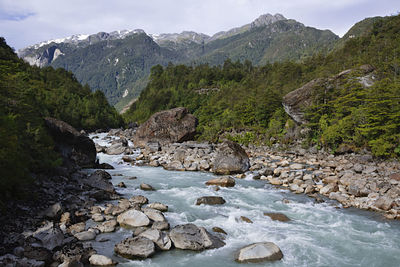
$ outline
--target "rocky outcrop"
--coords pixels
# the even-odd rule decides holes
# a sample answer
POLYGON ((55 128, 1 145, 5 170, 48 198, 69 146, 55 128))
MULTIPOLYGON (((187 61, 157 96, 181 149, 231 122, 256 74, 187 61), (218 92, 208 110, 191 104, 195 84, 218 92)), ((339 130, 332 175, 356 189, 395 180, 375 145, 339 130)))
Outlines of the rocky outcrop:
POLYGON ((217 154, 213 164, 214 165, 213 169, 214 173, 219 174, 228 174, 243 173, 249 170, 250 164, 249 158, 243 148, 238 144, 230 141, 226 141, 221 145, 217 151, 217 154))
POLYGON ((189 112, 186 108, 180 107, 169 110, 158 112, 153 115, 144 123, 138 128, 132 140, 135 146, 145 147, 149 143, 157 142, 160 144, 164 144, 191 140, 195 135, 197 123, 197 119, 192 115, 189 112))
POLYGON ((208 233, 206 229, 202 227, 198 227, 193 224, 185 224, 183 225, 179 225, 173 228, 170 233, 170 237, 172 241, 176 248, 187 250, 192 250, 196 251, 205 249, 221 247, 225 245, 222 241, 208 233))
POLYGON ((293 120, 299 124, 303 124, 307 122, 304 117, 304 110, 314 104, 317 99, 322 98, 318 101, 326 101, 325 97, 329 91, 330 93, 341 85, 349 75, 354 75, 357 73, 356 78, 362 86, 367 87, 372 86, 375 80, 374 69, 371 65, 363 65, 356 69, 352 69, 346 70, 330 78, 318 78, 311 81, 284 96, 282 104, 286 112, 293 120))
POLYGON ((54 118, 47 117, 45 120, 46 125, 56 144, 56 149, 63 157, 64 161, 72 161, 72 163, 76 164, 84 168, 89 168, 94 167, 96 159, 96 148, 94 143, 89 137, 78 132, 77 130, 67 123, 54 118))
POLYGON ((236 261, 242 263, 249 263, 247 262, 256 263, 266 261, 274 261, 282 259, 283 255, 279 247, 275 244, 271 242, 263 242, 261 243, 257 243, 243 247, 236 253, 235 258, 236 261))

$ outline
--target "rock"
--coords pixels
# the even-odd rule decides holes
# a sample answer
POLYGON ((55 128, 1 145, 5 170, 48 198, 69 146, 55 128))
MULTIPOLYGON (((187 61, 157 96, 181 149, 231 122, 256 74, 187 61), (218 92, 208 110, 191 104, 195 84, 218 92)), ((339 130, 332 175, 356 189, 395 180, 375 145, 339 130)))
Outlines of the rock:
POLYGON ((215 178, 207 181, 206 184, 207 185, 215 185, 223 187, 234 187, 235 185, 235 180, 233 178, 229 177, 223 177, 219 178, 215 178))
POLYGON ((242 216, 241 215, 240 220, 247 223, 253 223, 253 221, 248 218, 244 216, 242 216))
POLYGON ((62 245, 64 240, 64 236, 63 233, 59 227, 54 225, 53 222, 51 222, 42 227, 41 227, 35 231, 32 235, 35 238, 41 242, 42 246, 51 251, 51 250, 62 245))
POLYGON ((226 202, 222 197, 216 196, 203 196, 205 197, 201 197, 196 200, 196 205, 202 205, 200 204, 211 205, 220 205, 226 203, 226 202))
POLYGON ((146 148, 148 148, 150 152, 156 152, 161 151, 161 146, 159 142, 149 142, 146 144, 146 148))
POLYGON ((390 198, 387 196, 381 196, 374 204, 374 206, 378 208, 386 211, 391 209, 391 208, 393 204, 394 200, 390 198))
POLYGON ((52 219, 60 216, 62 212, 62 208, 61 203, 58 202, 48 207, 44 212, 44 216, 49 218, 52 219))
POLYGON ((182 225, 179 225, 173 228, 170 232, 170 237, 175 247, 179 249, 190 250, 194 250, 196 251, 214 247, 219 247, 225 245, 222 241, 208 233, 203 227, 198 227, 193 224, 186 224, 182 225))
POLYGON ((323 179, 323 183, 328 184, 336 184, 340 181, 339 180, 337 176, 328 176, 323 179))
POLYGON ((145 208, 142 210, 147 217, 153 221, 160 221, 158 222, 166 221, 166 220, 163 214, 158 210, 153 209, 149 208, 145 208))
POLYGON ((214 227, 213 226, 212 231, 217 233, 221 233, 225 235, 227 235, 227 234, 222 228, 218 227, 214 227))
POLYGON ((36 247, 31 245, 28 245, 24 246, 24 252, 23 256, 29 259, 33 259, 37 261, 42 261, 46 262, 46 266, 47 265, 51 262, 52 258, 52 252, 47 249, 43 247, 36 247))
POLYGON ((158 112, 153 115, 144 123, 138 128, 132 140, 135 146, 144 147, 150 142, 157 142, 162 145, 172 143, 192 140, 196 132, 197 120, 194 116, 190 114, 186 108, 180 107, 169 110, 158 112))
POLYGON ((146 226, 150 224, 150 221, 148 217, 142 212, 134 209, 131 209, 117 216, 117 221, 121 226, 126 227, 135 227, 146 226))
POLYGON ((74 235, 77 239, 81 241, 85 241, 94 240, 96 238, 96 234, 94 230, 90 229, 88 231, 84 231, 79 233, 77 233, 74 235))
POLYGON ((151 185, 143 183, 140 184, 140 189, 146 191, 154 191, 154 189, 151 185))
POLYGON ((68 232, 74 235, 76 233, 77 233, 81 232, 85 230, 86 226, 85 222, 79 222, 81 223, 77 223, 72 225, 68 228, 68 232))
POLYGON ((110 155, 117 155, 121 154, 125 152, 127 148, 128 147, 121 143, 114 143, 116 144, 112 144, 110 147, 106 148, 106 153, 110 155))
POLYGON ((338 186, 334 184, 329 184, 320 189, 319 193, 323 195, 328 195, 332 192, 334 192, 338 191, 338 186))
POLYGON ((273 185, 281 185, 283 184, 282 180, 281 180, 278 178, 269 178, 268 181, 273 185))
POLYGON ((91 256, 90 255, 89 262, 91 265, 100 266, 112 266, 117 265, 117 262, 116 262, 109 258, 103 255, 95 254, 91 256))
POLYGON ((125 155, 122 157, 122 160, 125 162, 133 162, 134 160, 135 159, 129 156, 125 155))
POLYGON ((163 204, 158 202, 153 202, 155 203, 151 203, 147 205, 147 207, 153 209, 158 210, 162 212, 167 212, 168 210, 168 206, 167 206, 163 204))
POLYGON ((169 230, 170 226, 168 222, 166 221, 155 221, 154 223, 153 221, 152 228, 159 230, 169 230))
POLYGON ((23 258, 16 257, 15 255, 9 254, 4 255, 0 256, 0 266, 7 266, 5 267, 17 266, 26 267, 24 266, 35 267, 44 267, 46 266, 44 261, 40 261, 33 259, 23 258))
POLYGON ((62 214, 60 220, 60 224, 62 224, 66 225, 70 224, 71 220, 71 216, 70 212, 66 212, 62 214))
POLYGON ((99 164, 96 164, 95 168, 98 169, 113 169, 115 168, 111 165, 107 163, 103 163, 99 164))
POLYGON ((161 250, 170 250, 172 245, 171 239, 168 236, 168 235, 161 231, 156 229, 148 229, 139 235, 147 238, 154 242, 161 250))
POLYGON ((361 164, 358 163, 353 166, 353 170, 357 173, 362 173, 362 172, 364 168, 361 164))
POLYGON ((246 246, 240 249, 235 255, 235 261, 242 263, 256 263, 266 261, 274 261, 282 259, 283 255, 279 247, 275 244, 271 242, 260 242, 262 243, 257 243, 246 246))
POLYGON ((115 189, 110 181, 112 177, 109 173, 103 170, 97 170, 88 177, 82 181, 86 184, 90 186, 90 187, 98 189, 104 191, 108 193, 115 193, 115 189))
POLYGON ((94 214, 93 214, 91 218, 92 218, 92 220, 96 222, 101 222, 105 220, 103 219, 105 219, 103 215, 96 213, 94 214))
POLYGON ((143 205, 148 203, 148 199, 145 197, 141 195, 135 195, 137 196, 133 196, 128 200, 133 204, 143 205))
POLYGON ((395 180, 396 181, 400 181, 400 173, 391 173, 393 174, 389 175, 389 179, 395 180))
POLYGON ((281 213, 276 213, 264 212, 264 216, 268 216, 269 217, 273 220, 281 221, 282 222, 286 222, 291 220, 285 215, 281 213))
POLYGON ((147 258, 151 256, 155 253, 155 246, 153 242, 147 238, 142 236, 139 236, 135 237, 130 237, 126 239, 115 245, 114 250, 115 252, 123 257, 130 259, 141 258, 147 258))
POLYGON ((238 173, 243 173, 249 170, 250 164, 249 158, 244 150, 241 146, 236 143, 230 141, 226 141, 218 148, 217 154, 213 163, 213 169, 214 173, 219 174, 224 174, 226 175, 238 173))
POLYGON ((124 182, 121 182, 117 184, 117 187, 124 188, 126 188, 127 187, 124 182))
POLYGON ((304 165, 297 163, 295 163, 289 166, 291 170, 299 170, 304 169, 304 165))
POLYGON ((102 233, 107 233, 114 232, 118 223, 117 224, 117 220, 112 219, 104 222, 96 226, 97 229, 102 233))
POLYGON ((94 143, 88 136, 80 134, 77 130, 67 123, 53 118, 47 117, 45 119, 45 123, 56 144, 55 146, 56 150, 60 152, 63 158, 64 162, 71 161, 76 164, 84 168, 90 168, 95 166, 96 156, 96 148, 94 143))

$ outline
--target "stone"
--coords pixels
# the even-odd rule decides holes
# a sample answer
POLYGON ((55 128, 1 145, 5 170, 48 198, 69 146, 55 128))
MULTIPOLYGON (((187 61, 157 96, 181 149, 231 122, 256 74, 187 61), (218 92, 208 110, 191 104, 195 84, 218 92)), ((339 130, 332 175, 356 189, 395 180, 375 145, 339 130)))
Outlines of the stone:
POLYGON ((235 261, 242 263, 257 263, 265 261, 274 261, 282 259, 283 255, 279 247, 275 244, 271 242, 261 242, 242 247, 235 255, 235 261))
POLYGON ((396 181, 400 181, 400 173, 393 173, 389 175, 389 179, 396 180, 396 181))
POLYGON ((131 237, 127 238, 119 243, 115 245, 114 250, 117 254, 123 257, 130 259, 143 258, 147 258, 151 256, 155 253, 155 244, 149 239, 145 237, 141 236, 136 236, 138 237, 131 237))
POLYGON ((92 218, 92 220, 96 222, 101 222, 105 220, 103 219, 105 219, 103 215, 96 213, 97 214, 93 214, 91 218, 92 218))
POLYGON ((150 221, 148 217, 142 212, 134 209, 131 209, 117 216, 117 221, 121 226, 126 227, 135 227, 146 226, 150 224, 150 221))
POLYGON ((124 182, 121 182, 117 184, 117 187, 124 188, 126 188, 127 187, 124 182))
POLYGON ((144 147, 150 142, 157 142, 162 145, 179 142, 179 143, 193 139, 196 133, 197 119, 189 113, 188 109, 183 107, 179 107, 174 109, 158 112, 152 115, 146 122, 139 126, 132 140, 135 146, 144 147))
POLYGON ((77 130, 67 123, 54 118, 46 117, 45 120, 45 124, 48 128, 51 135, 55 141, 55 149, 61 152, 64 162, 71 162, 76 164, 83 168, 90 168, 95 166, 96 158, 96 147, 93 141, 89 137, 78 132, 77 130))
POLYGON ((143 183, 140 184, 140 189, 146 191, 154 191, 154 189, 151 185, 143 183))
POLYGON ((115 189, 110 181, 112 177, 109 173, 103 170, 97 170, 86 178, 87 179, 83 179, 83 182, 93 188, 95 188, 104 191, 108 193, 115 193, 115 189))
POLYGON ((325 177, 322 181, 326 184, 336 184, 340 181, 339 180, 337 176, 329 176, 325 177))
POLYGON ((253 221, 248 218, 244 216, 242 216, 241 215, 240 220, 247 223, 253 223, 253 221))
POLYGON ((133 204, 143 205, 148 203, 148 199, 145 197, 141 195, 135 195, 137 196, 133 196, 128 200, 133 204))
POLYGON ((53 222, 51 222, 37 229, 32 235, 35 238, 40 241, 43 247, 51 251, 51 250, 62 245, 64 240, 64 236, 63 233, 59 227, 54 225, 53 222))
POLYGON ((227 234, 222 228, 218 227, 214 227, 213 226, 212 231, 217 233, 221 233, 225 235, 227 235, 227 234))
POLYGON ((176 248, 181 249, 188 250, 192 250, 196 251, 211 248, 216 248, 225 245, 222 241, 208 233, 203 227, 198 227, 193 224, 186 224, 180 225, 174 227, 170 232, 170 238, 176 248))
POLYGON ((23 267, 27 266, 32 267, 44 267, 46 266, 46 262, 33 259, 30 259, 22 257, 21 258, 11 254, 6 254, 1 256, 0 257, 0 266, 10 267, 13 266, 19 266, 23 267))
POLYGON ((201 197, 196 200, 196 205, 202 205, 200 204, 211 205, 220 205, 226 203, 226 202, 222 197, 216 196, 203 196, 205 197, 201 197))
POLYGON ((353 170, 357 173, 362 173, 362 172, 364 168, 361 164, 357 163, 355 165, 354 163, 353 170))
POLYGON ((133 162, 134 160, 135 159, 129 156, 125 155, 122 157, 122 160, 125 162, 133 162))
POLYGON ((155 203, 151 203, 147 205, 147 207, 153 209, 158 210, 162 212, 167 212, 168 210, 168 206, 167 206, 163 204, 158 202, 153 202, 155 203))
POLYGON ((166 221, 166 220, 163 214, 158 210, 153 209, 149 208, 147 208, 142 209, 142 210, 147 217, 153 221, 158 221, 163 222, 161 221, 166 221))
POLYGON ((117 155, 121 154, 125 152, 127 148, 128 147, 121 143, 114 143, 116 144, 112 144, 110 147, 106 148, 106 153, 110 155, 117 155))
POLYGON ((206 184, 207 185, 215 185, 223 187, 233 187, 235 186, 235 182, 234 178, 228 177, 223 177, 219 178, 215 178, 207 181, 206 184))
POLYGON ((264 216, 268 216, 269 217, 273 220, 281 221, 282 222, 286 222, 290 221, 290 218, 289 218, 285 215, 281 213, 274 213, 268 212, 264 212, 264 216))
POLYGON ((304 191, 304 189, 298 185, 293 183, 292 185, 291 183, 289 187, 291 191, 293 191, 298 194, 301 193, 305 192, 304 191))
POLYGON ((103 163, 99 164, 96 164, 95 167, 97 169, 113 169, 115 168, 111 165, 107 163, 103 163))
POLYGON ((245 151, 241 146, 236 143, 229 141, 225 141, 219 148, 215 157, 213 164, 213 172, 217 174, 228 175, 230 174, 243 173, 249 170, 250 162, 248 157, 245 151))
POLYGON ((292 164, 288 167, 292 170, 300 170, 305 168, 303 164, 295 163, 293 164, 292 164))
POLYGON ((86 227, 86 226, 85 222, 82 222, 74 224, 69 227, 68 228, 68 232, 72 234, 78 233, 84 231, 86 227))
POLYGON ((283 184, 282 180, 281 180, 278 178, 269 178, 268 181, 273 185, 281 185, 283 184))
POLYGON ((157 246, 159 248, 162 250, 170 250, 172 245, 172 244, 171 240, 167 234, 156 229, 148 229, 139 235, 147 238, 154 242, 157 246))
POLYGON ((117 220, 114 219, 103 222, 95 227, 102 233, 107 233, 114 232, 118 223, 117 220))
POLYGON ((112 266, 117 265, 117 262, 116 262, 109 258, 103 255, 95 254, 90 256, 89 261, 90 264, 96 266, 112 266))
POLYGON ((151 229, 152 228, 159 230, 169 230, 170 226, 168 222, 166 221, 157 221, 153 222, 151 229))
POLYGON ((377 200, 375 201, 374 206, 378 208, 378 209, 385 210, 385 211, 390 210, 393 204, 394 200, 386 196, 382 196, 377 200))
POLYGON ((52 219, 53 218, 58 217, 60 216, 62 212, 62 208, 61 203, 58 202, 48 207, 44 212, 44 216, 45 216, 52 219))
POLYGON ((323 195, 328 195, 332 192, 334 192, 338 191, 338 186, 334 184, 329 184, 325 186, 319 190, 319 193, 323 195))
POLYGON ((85 231, 74 234, 75 237, 80 241, 85 241, 94 240, 96 238, 96 234, 94 230, 92 229, 87 230, 89 231, 85 231))

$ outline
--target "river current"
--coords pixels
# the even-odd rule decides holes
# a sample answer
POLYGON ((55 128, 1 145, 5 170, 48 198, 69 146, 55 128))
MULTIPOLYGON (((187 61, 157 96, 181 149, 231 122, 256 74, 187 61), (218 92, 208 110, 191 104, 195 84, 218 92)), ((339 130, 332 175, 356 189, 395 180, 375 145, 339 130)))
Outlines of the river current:
MULTIPOLYGON (((329 201, 322 203, 315 203, 314 199, 271 186, 267 181, 248 179, 236 179, 236 187, 222 188, 218 191, 205 185, 205 181, 217 177, 211 173, 166 171, 162 168, 133 166, 122 161, 122 155, 114 156, 98 153, 100 163, 106 162, 114 166, 115 170, 107 170, 112 176, 112 183, 116 185, 123 181, 128 188, 116 188, 123 198, 129 198, 134 195, 144 195, 152 202, 160 202, 169 206, 169 210, 164 214, 172 227, 179 224, 192 223, 204 227, 212 233, 211 228, 215 226, 222 228, 227 232, 224 248, 195 252, 176 250, 159 252, 151 258, 144 260, 126 260, 114 254, 114 245, 132 234, 131 230, 120 228, 113 233, 99 235, 97 239, 110 239, 105 242, 92 242, 92 246, 101 254, 111 257, 121 263, 117 266, 188 266, 192 267, 215 266, 225 267, 246 265, 234 262, 234 253, 243 246, 257 242, 272 241, 281 248, 284 257, 281 261, 247 265, 253 266, 400 266, 400 222, 387 220, 377 213, 353 209, 343 209, 337 202, 329 201), (222 196, 226 201, 225 205, 211 206, 195 206, 196 199, 203 196, 222 196), (286 215, 292 220, 288 222, 274 221, 262 214, 266 212, 278 212, 286 215), (138 188, 142 182, 154 186, 155 191, 143 191, 138 188), (254 222, 247 223, 239 219, 243 215, 254 222), (138 179, 127 179, 133 176, 138 179)), ((96 134, 94 141, 102 145, 109 145, 109 141, 102 140, 107 134, 96 134)))

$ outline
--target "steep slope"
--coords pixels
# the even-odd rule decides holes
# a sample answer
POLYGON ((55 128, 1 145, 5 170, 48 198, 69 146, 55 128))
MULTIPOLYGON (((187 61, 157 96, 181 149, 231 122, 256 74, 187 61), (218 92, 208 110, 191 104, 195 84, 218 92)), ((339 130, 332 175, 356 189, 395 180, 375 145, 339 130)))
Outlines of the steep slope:
POLYGON ((170 62, 190 64, 197 63, 221 64, 228 58, 241 61, 250 60, 256 65, 271 62, 289 60, 300 60, 308 56, 327 51, 331 49, 338 37, 329 31, 323 31, 307 27, 293 20, 288 20, 280 14, 273 15, 267 14, 261 16, 252 22, 241 27, 218 33, 211 37, 204 34, 192 32, 183 32, 179 34, 164 34, 147 36, 142 30, 113 32, 114 33, 100 33, 92 35, 78 35, 67 38, 45 42, 19 51, 19 55, 32 65, 62 67, 73 72, 81 83, 87 84, 94 90, 100 90, 104 92, 109 101, 120 109, 138 95, 145 85, 151 66, 158 64, 165 66, 170 62))

